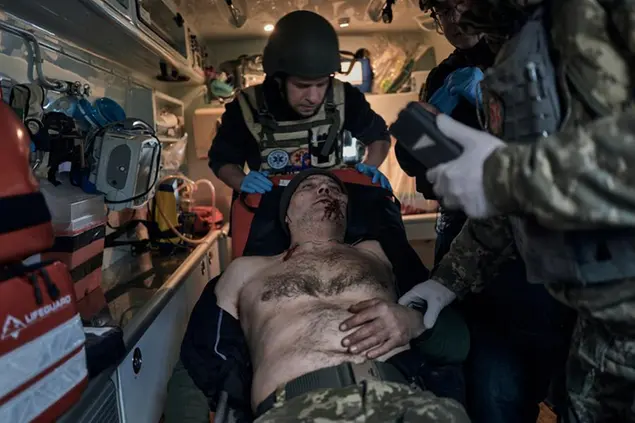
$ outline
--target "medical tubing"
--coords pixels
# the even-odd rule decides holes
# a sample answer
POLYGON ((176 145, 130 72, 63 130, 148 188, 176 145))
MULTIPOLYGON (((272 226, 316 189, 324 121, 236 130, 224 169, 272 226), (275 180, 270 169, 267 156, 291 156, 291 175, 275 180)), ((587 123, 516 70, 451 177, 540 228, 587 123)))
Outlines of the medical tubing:
MULTIPOLYGON (((203 184, 209 186, 211 191, 213 212, 215 214, 215 206, 216 194, 214 185, 208 179, 201 179, 194 181, 181 174, 169 175, 161 179, 158 183, 158 186, 169 180, 182 180, 188 187, 192 189, 192 193, 195 192, 198 185, 203 184)), ((171 222, 166 216, 159 202, 155 197, 155 204, 159 212, 173 233, 184 242, 196 245, 202 244, 207 234, 199 239, 192 239, 187 237, 181 233, 173 226, 171 222)), ((214 230, 210 227, 208 234, 214 230)))

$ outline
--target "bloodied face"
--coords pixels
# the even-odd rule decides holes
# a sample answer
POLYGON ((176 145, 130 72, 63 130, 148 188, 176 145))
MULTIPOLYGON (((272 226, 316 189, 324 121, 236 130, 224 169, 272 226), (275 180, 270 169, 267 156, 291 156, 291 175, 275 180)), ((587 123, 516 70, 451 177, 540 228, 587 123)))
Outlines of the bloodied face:
POLYGON ((291 198, 287 212, 287 223, 291 224, 300 230, 303 228, 309 229, 315 225, 330 222, 345 229, 346 221, 346 213, 348 202, 348 196, 342 189, 339 183, 332 178, 326 175, 314 175, 307 178, 300 183, 291 198))

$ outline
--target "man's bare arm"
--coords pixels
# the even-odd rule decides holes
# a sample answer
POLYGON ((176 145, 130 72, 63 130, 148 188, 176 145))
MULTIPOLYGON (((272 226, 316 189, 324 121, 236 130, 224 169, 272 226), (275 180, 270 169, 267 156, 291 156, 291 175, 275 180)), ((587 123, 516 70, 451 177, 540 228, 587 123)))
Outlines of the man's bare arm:
POLYGON ((265 259, 261 257, 240 257, 233 260, 229 265, 218 281, 215 287, 215 292, 217 299, 217 305, 239 321, 238 302, 241 292, 246 283, 266 264, 265 259))

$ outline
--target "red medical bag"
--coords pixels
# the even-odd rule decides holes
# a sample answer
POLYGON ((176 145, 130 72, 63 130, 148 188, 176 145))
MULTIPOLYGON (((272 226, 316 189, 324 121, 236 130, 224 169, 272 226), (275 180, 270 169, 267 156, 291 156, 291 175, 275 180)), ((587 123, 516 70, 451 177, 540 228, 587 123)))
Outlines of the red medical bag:
POLYGON ((85 337, 81 320, 77 311, 75 291, 68 269, 60 262, 40 262, 26 266, 21 261, 52 247, 54 239, 50 212, 29 165, 30 140, 26 129, 8 106, 0 102, 0 168, 2 172, 0 189, 0 422, 22 423, 35 422, 53 422, 78 400, 87 382, 87 369, 84 345, 85 337))
POLYGON ((85 337, 81 320, 76 307, 74 287, 66 266, 59 261, 47 265, 43 263, 29 267, 11 266, 3 270, 3 279, 0 283, 0 321, 2 325, 0 336, 0 414, 0 422, 24 423, 29 422, 52 422, 78 401, 87 381, 86 355, 84 347, 85 337))

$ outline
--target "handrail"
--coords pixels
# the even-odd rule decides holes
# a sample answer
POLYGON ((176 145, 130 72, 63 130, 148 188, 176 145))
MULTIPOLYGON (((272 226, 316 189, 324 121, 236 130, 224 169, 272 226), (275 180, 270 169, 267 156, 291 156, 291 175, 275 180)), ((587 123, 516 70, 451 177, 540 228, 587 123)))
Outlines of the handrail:
POLYGON ((217 241, 221 236, 225 234, 222 230, 216 230, 211 232, 203 239, 202 243, 197 246, 150 299, 132 318, 123 329, 123 335, 124 343, 127 349, 132 348, 139 340, 172 298, 178 289, 186 280, 209 249, 213 243, 217 241))

